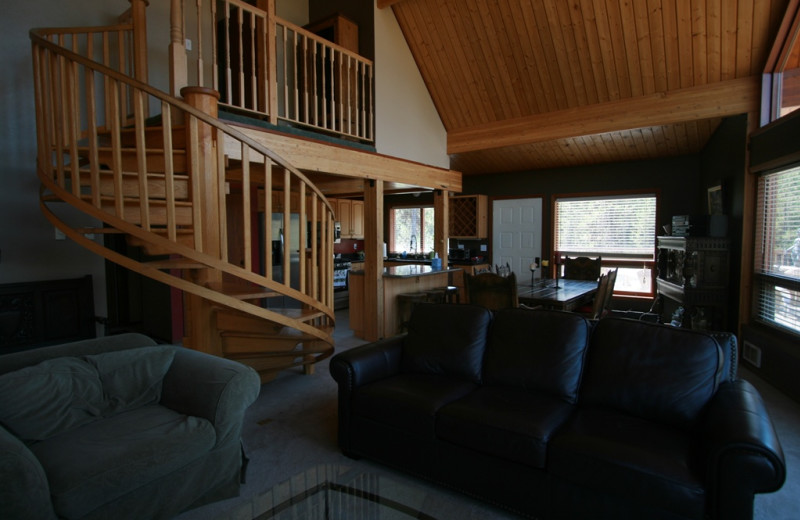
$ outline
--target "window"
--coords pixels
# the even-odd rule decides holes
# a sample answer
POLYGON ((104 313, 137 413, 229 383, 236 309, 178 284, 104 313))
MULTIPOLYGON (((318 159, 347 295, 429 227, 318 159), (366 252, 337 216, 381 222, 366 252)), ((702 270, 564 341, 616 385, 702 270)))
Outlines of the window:
POLYGON ((434 247, 434 207, 411 207, 409 208, 393 208, 390 213, 391 233, 389 249, 393 252, 402 252, 415 253, 432 251, 434 247))
POLYGON ((754 298, 755 318, 762 322, 800 334, 800 166, 796 166, 763 175, 759 178, 757 201, 757 221, 754 265, 755 269, 754 298))
POLYGON ((555 202, 555 233, 554 248, 560 256, 577 256, 602 257, 605 269, 619 267, 615 293, 627 293, 652 296, 655 246, 657 197, 653 194, 637 194, 633 195, 611 195, 557 198, 555 202))

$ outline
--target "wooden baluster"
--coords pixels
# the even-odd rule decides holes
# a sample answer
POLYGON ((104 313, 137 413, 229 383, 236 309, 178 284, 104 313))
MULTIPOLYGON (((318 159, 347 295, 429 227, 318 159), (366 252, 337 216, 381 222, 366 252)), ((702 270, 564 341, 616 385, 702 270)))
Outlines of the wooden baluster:
POLYGON ((138 189, 140 213, 141 222, 139 226, 148 231, 151 229, 150 219, 151 219, 149 200, 148 183, 148 174, 145 135, 145 104, 147 103, 146 94, 137 89, 133 91, 134 108, 136 151, 138 175, 138 189))
POLYGON ((256 18, 255 13, 251 12, 249 13, 250 25, 250 43, 251 47, 250 54, 250 75, 249 79, 251 95, 249 108, 256 111, 259 109, 257 90, 258 86, 256 72, 256 51, 257 47, 256 18))
POLYGON ((245 108, 245 78, 244 55, 244 17, 242 8, 238 6, 236 22, 237 26, 238 48, 237 64, 238 70, 238 98, 236 106, 243 108, 245 108))
MULTIPOLYGON (((67 124, 65 111, 66 103, 65 97, 66 91, 64 83, 65 71, 65 58, 62 56, 58 56, 54 73, 56 80, 56 97, 54 97, 56 110, 56 165, 58 182, 59 186, 66 189, 65 169, 64 160, 65 134, 67 124)), ((63 47, 63 36, 59 36, 59 42, 63 47)))
POLYGON ((211 1, 210 6, 211 16, 210 14, 211 26, 211 56, 212 68, 211 72, 212 80, 212 86, 214 90, 219 91, 219 76, 218 47, 219 34, 218 36, 216 21, 218 20, 217 15, 217 1, 211 1))
MULTIPOLYGON (((299 120, 299 91, 300 87, 299 80, 299 75, 297 59, 298 45, 298 35, 297 31, 293 31, 292 44, 291 50, 293 63, 293 76, 294 92, 293 115, 292 119, 296 121, 299 120)), ((286 117, 289 117, 288 113, 286 117)))
POLYGON ((257 0, 258 4, 267 14, 266 31, 265 37, 267 44, 267 65, 263 68, 269 72, 265 78, 265 84, 268 85, 269 98, 268 105, 269 122, 275 126, 278 122, 278 98, 277 49, 277 24, 275 18, 275 0, 257 0))
MULTIPOLYGON (((214 138, 212 142, 212 148, 215 153, 216 161, 216 168, 215 177, 217 181, 217 205, 219 216, 218 225, 220 240, 220 257, 222 261, 229 262, 228 239, 227 211, 226 188, 227 182, 225 174, 226 170, 227 158, 225 154, 224 135, 222 132, 215 129, 210 129, 214 138)), ((209 91, 214 93, 218 97, 218 92, 214 91, 209 91)))
POLYGON ((312 93, 313 95, 312 100, 313 112, 312 110, 313 118, 313 124, 319 127, 318 106, 319 105, 318 98, 319 98, 317 84, 318 83, 317 74, 318 69, 317 52, 318 47, 325 47, 317 42, 312 41, 312 63, 311 67, 312 79, 312 93))
MULTIPOLYGON (((65 69, 66 97, 67 105, 65 108, 65 113, 67 124, 70 164, 70 171, 72 194, 79 198, 81 194, 80 159, 78 152, 78 142, 80 134, 79 127, 80 123, 79 92, 80 88, 79 83, 78 63, 73 61, 68 64, 65 69)), ((73 52, 78 52, 79 35, 72 35, 71 41, 73 52)))
POLYGON ((232 82, 232 72, 231 63, 232 65, 230 38, 230 4, 226 1, 224 4, 225 8, 223 16, 223 22, 225 37, 225 67, 226 103, 233 105, 232 82))
MULTIPOLYGON (((85 81, 86 89, 85 96, 87 111, 87 115, 89 154, 90 178, 92 203, 96 208, 101 208, 101 190, 99 166, 98 138, 97 119, 97 112, 95 88, 95 78, 94 71, 87 67, 85 70, 85 81)), ((91 37, 88 46, 90 56, 93 48, 91 37)))
POLYGON ((265 177, 264 186, 264 194, 265 200, 264 207, 265 223, 264 227, 265 261, 265 275, 269 280, 273 280, 272 243, 273 239, 271 222, 273 210, 272 197, 272 162, 268 157, 264 156, 264 173, 265 177))
POLYGON ((284 87, 284 111, 283 116, 287 118, 289 117, 289 83, 288 70, 287 47, 287 37, 288 29, 283 25, 283 35, 282 33, 283 45, 282 55, 283 57, 283 74, 282 78, 284 87))
POLYGON ((310 295, 315 299, 319 299, 319 242, 318 238, 319 228, 318 224, 320 201, 319 197, 314 193, 311 198, 312 199, 311 210, 311 227, 310 231, 311 243, 311 280, 310 295))
POLYGON ((252 269, 252 251, 251 228, 251 195, 250 172, 250 147, 242 142, 241 156, 242 172, 243 227, 244 255, 244 268, 250 272, 252 269))
POLYGON ((308 54, 309 54, 308 45, 309 40, 305 35, 301 35, 302 59, 301 67, 302 73, 302 118, 298 118, 302 123, 310 123, 309 112, 309 92, 310 88, 309 81, 309 77, 308 54))
POLYGON ((114 209, 116 216, 124 218, 123 180, 122 171, 121 117, 120 112, 119 81, 111 79, 109 84, 110 90, 110 98, 112 102, 111 113, 111 128, 110 128, 112 143, 112 163, 114 191, 114 209))
POLYGON ((323 45, 321 48, 322 49, 321 58, 322 83, 321 87, 322 105, 321 109, 322 113, 322 128, 328 128, 328 114, 327 83, 326 81, 327 77, 327 72, 325 67, 328 47, 323 45))
POLYGON ((283 196, 284 201, 283 222, 283 283, 287 286, 291 286, 291 277, 290 252, 293 246, 291 240, 291 173, 288 169, 284 169, 283 196))
POLYGON ((161 105, 162 121, 162 131, 165 166, 165 196, 167 227, 167 238, 175 243, 177 239, 176 208, 174 178, 174 162, 172 116, 170 106, 166 101, 162 101, 161 105))

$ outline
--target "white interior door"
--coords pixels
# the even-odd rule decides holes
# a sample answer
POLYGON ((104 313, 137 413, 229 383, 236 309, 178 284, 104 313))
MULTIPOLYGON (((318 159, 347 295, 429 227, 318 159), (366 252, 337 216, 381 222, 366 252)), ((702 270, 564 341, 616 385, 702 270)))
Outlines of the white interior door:
POLYGON ((529 267, 536 257, 541 258, 542 222, 542 198, 527 198, 525 199, 510 199, 494 200, 492 208, 493 213, 492 238, 492 266, 509 264, 516 275, 518 281, 525 281, 530 275, 529 267))

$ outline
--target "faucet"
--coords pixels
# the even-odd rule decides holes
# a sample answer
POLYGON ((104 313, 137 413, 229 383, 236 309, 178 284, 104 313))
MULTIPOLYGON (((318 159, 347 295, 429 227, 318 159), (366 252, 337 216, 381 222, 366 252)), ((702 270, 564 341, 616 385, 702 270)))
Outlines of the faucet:
POLYGON ((416 254, 417 242, 416 235, 412 234, 410 238, 410 241, 409 250, 416 254))

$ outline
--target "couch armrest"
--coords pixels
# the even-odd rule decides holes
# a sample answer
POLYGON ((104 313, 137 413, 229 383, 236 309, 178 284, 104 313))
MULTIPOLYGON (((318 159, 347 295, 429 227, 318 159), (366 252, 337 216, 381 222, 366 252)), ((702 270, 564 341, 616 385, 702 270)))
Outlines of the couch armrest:
POLYGON ((399 373, 403 342, 406 335, 399 335, 336 354, 330 361, 329 368, 331 375, 338 384, 338 443, 343 452, 349 456, 354 456, 351 438, 351 401, 355 390, 360 386, 399 373))
POLYGON ((339 385, 340 391, 344 389, 349 392, 354 388, 370 382, 390 376, 399 372, 400 362, 405 335, 399 335, 355 348, 338 354, 331 359, 329 369, 332 376, 339 385))
POLYGON ((722 383, 709 406, 705 430, 708 453, 708 486, 711 494, 712 518, 737 519, 752 519, 754 493, 777 491, 784 483, 786 472, 784 455, 778 437, 760 394, 749 382, 742 380, 722 383))
POLYGON ((38 460, 28 448, 12 434, 0 426, 0 490, 0 518, 23 518, 52 519, 56 518, 51 502, 49 486, 44 470, 38 460))
POLYGON ((258 396, 261 384, 259 375, 252 368, 237 362, 186 348, 175 347, 176 351, 173 363, 164 378, 162 392, 161 404, 180 413, 205 418, 213 424, 217 437, 217 446, 223 445, 234 439, 237 443, 240 437, 244 413, 247 408, 258 396))

